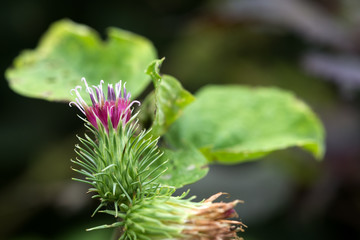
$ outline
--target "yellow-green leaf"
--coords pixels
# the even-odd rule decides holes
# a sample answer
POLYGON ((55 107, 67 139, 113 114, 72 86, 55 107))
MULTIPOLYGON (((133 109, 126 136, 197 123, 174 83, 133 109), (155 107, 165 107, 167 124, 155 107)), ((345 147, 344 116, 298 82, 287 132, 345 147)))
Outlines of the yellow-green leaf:
POLYGON ((155 105, 155 114, 153 118, 152 131, 152 135, 160 136, 164 134, 172 123, 178 118, 180 117, 184 109, 195 100, 192 94, 183 88, 180 82, 175 78, 171 76, 167 75, 160 75, 159 69, 161 64, 164 59, 156 60, 151 63, 147 69, 147 74, 150 75, 154 83, 155 91, 150 100, 153 100, 155 105))
POLYGON ((324 151, 324 130, 321 122, 306 104, 298 99, 291 93, 275 88, 254 88, 235 85, 230 86, 209 86, 202 89, 196 96, 196 101, 184 110, 184 114, 173 124, 166 135, 166 139, 175 146, 180 147, 185 143, 195 145, 211 161, 218 161, 224 163, 236 163, 261 157, 273 151, 295 146, 301 147, 310 152, 317 158, 322 158, 324 151))
POLYGON ((122 79, 125 82, 128 90, 135 96, 139 95, 150 81, 149 77, 143 71, 151 61, 156 58, 156 50, 150 41, 145 38, 130 32, 116 28, 109 28, 107 32, 108 37, 106 41, 102 40, 97 32, 87 26, 75 23, 69 20, 60 20, 52 25, 41 39, 37 48, 33 50, 24 50, 14 61, 13 66, 6 70, 6 76, 12 89, 18 93, 25 96, 58 101, 68 101, 72 100, 69 90, 81 84, 80 79, 84 76, 90 85, 98 85, 101 79, 108 83, 115 83, 122 79))

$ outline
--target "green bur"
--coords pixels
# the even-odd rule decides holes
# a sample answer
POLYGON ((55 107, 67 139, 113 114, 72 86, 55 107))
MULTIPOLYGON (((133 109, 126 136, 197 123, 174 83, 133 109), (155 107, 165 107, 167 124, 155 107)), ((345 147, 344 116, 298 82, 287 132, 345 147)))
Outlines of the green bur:
POLYGON ((142 130, 137 135, 138 128, 138 124, 136 120, 137 113, 126 123, 120 123, 117 128, 113 128, 110 117, 108 121, 109 125, 109 131, 98 121, 98 129, 94 128, 86 119, 82 119, 86 122, 85 126, 94 134, 96 140, 94 140, 86 134, 84 138, 78 137, 83 146, 77 145, 75 150, 80 157, 71 161, 82 168, 73 170, 84 175, 85 179, 73 178, 75 180, 87 183, 93 186, 88 191, 96 193, 91 198, 99 198, 101 202, 94 214, 100 209, 111 204, 114 208, 117 216, 123 205, 124 207, 132 204, 134 200, 140 196, 152 196, 161 186, 154 181, 163 173, 154 173, 167 162, 157 163, 157 168, 151 168, 152 165, 159 160, 162 155, 157 146, 158 139, 153 139, 148 136, 149 131, 142 130))
MULTIPOLYGON (((224 193, 216 194, 205 201, 195 202, 190 201, 195 197, 184 199, 188 192, 176 197, 172 196, 173 191, 169 189, 169 191, 164 191, 158 195, 136 199, 133 205, 126 208, 126 212, 120 215, 122 221, 109 225, 104 225, 87 230, 92 230, 116 227, 122 227, 122 234, 118 240, 157 240, 166 239, 199 240, 222 239, 240 239, 237 235, 238 232, 242 231, 245 226, 241 222, 233 220, 228 220, 228 218, 238 217, 234 207, 241 201, 237 200, 228 203, 220 202, 214 203, 212 202, 224 193)), ((115 211, 107 210, 103 212, 116 216, 115 211)))

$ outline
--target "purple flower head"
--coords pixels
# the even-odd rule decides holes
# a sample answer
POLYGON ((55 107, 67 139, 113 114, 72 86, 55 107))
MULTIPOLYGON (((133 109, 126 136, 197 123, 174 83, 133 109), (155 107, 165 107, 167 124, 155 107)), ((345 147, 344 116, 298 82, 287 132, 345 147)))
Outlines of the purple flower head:
POLYGON ((110 118, 113 128, 117 128, 121 119, 122 123, 127 123, 131 117, 132 112, 131 108, 134 103, 141 105, 139 101, 130 101, 131 94, 126 92, 125 83, 122 87, 121 81, 115 84, 115 89, 112 84, 108 84, 107 95, 107 99, 105 98, 105 94, 102 88, 103 80, 101 80, 99 85, 92 88, 89 87, 84 77, 82 80, 85 84, 87 92, 89 93, 92 104, 90 107, 81 96, 79 91, 81 88, 81 86, 77 86, 70 92, 74 91, 77 97, 75 102, 71 102, 70 106, 73 104, 85 115, 88 120, 95 128, 99 129, 98 119, 108 132, 109 128, 108 118, 110 118))

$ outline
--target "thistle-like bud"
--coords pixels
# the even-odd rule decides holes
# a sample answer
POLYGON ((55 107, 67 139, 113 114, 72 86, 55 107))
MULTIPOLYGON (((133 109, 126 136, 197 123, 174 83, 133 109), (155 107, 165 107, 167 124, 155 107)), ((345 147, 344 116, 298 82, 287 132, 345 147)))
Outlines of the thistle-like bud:
POLYGON ((101 228, 107 227, 122 226, 123 233, 120 239, 142 239, 150 240, 171 239, 194 240, 219 240, 240 239, 236 233, 242 232, 245 226, 242 222, 228 219, 238 217, 234 207, 242 201, 236 200, 228 203, 222 202, 212 202, 224 193, 219 193, 202 202, 192 202, 191 199, 183 199, 184 196, 177 197, 167 196, 157 196, 141 199, 129 207, 122 220, 114 225, 106 225, 101 228))
POLYGON ((73 179, 93 185, 88 191, 96 193, 92 198, 98 198, 102 201, 94 213, 96 213, 101 207, 106 206, 110 203, 117 213, 121 211, 121 205, 131 205, 137 195, 152 195, 155 190, 160 186, 154 182, 162 174, 158 171, 166 162, 159 163, 158 161, 162 155, 157 146, 158 139, 153 139, 149 136, 149 132, 144 130, 138 132, 138 126, 136 118, 137 114, 132 114, 131 106, 139 101, 134 101, 130 102, 130 94, 126 92, 125 87, 121 90, 121 82, 116 84, 115 91, 112 85, 108 85, 108 94, 106 99, 102 87, 102 81, 99 86, 94 86, 96 93, 96 97, 93 89, 88 86, 85 79, 83 79, 93 104, 88 106, 79 93, 79 86, 74 89, 77 97, 75 102, 71 103, 75 105, 84 113, 87 119, 82 119, 86 122, 85 126, 94 134, 95 140, 85 134, 85 138, 78 137, 82 145, 77 145, 75 150, 80 157, 71 161, 80 167, 80 170, 72 169, 84 175, 86 179, 73 179))

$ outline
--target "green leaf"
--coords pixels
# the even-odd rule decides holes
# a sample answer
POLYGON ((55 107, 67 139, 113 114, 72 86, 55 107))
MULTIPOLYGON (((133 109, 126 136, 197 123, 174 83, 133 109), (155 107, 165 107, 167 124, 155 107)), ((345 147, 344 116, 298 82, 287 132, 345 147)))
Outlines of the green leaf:
POLYGON ((60 20, 52 25, 42 38, 38 46, 35 50, 25 50, 15 59, 12 68, 7 69, 6 76, 12 89, 18 93, 25 96, 58 101, 68 101, 73 100, 69 92, 74 87, 81 84, 80 79, 84 76, 90 85, 98 85, 102 79, 107 83, 115 83, 121 80, 125 81, 128 90, 135 96, 139 95, 149 83, 150 79, 144 72, 149 62, 156 58, 156 51, 150 41, 138 35, 116 28, 109 28, 107 32, 109 38, 103 42, 97 32, 90 28, 84 25, 77 24, 69 20, 60 20))
MULTIPOLYGON (((169 168, 167 170, 157 181, 159 183, 179 188, 185 185, 193 183, 199 180, 205 176, 208 172, 207 160, 201 152, 194 147, 187 145, 178 150, 174 151, 169 149, 162 149, 164 152, 164 154, 159 162, 160 163, 168 159, 168 163, 163 166, 158 172, 162 172, 165 168, 169 168)), ((157 166, 153 166, 154 168, 157 166)))
POLYGON ((202 151, 209 161, 217 161, 230 164, 261 157, 273 151, 295 146, 301 147, 310 152, 317 158, 322 158, 324 153, 324 131, 321 122, 306 104, 299 100, 291 93, 275 88, 253 88, 234 85, 232 86, 209 86, 204 88, 196 94, 197 100, 185 110, 183 116, 174 123, 167 134, 166 139, 175 146, 180 147, 185 143, 194 145, 202 151))
POLYGON ((172 123, 178 118, 180 117, 183 112, 183 109, 195 100, 191 93, 184 89, 178 80, 171 76, 167 75, 160 75, 159 68, 164 59, 153 61, 149 66, 146 71, 147 74, 150 75, 154 83, 155 89, 155 95, 150 97, 153 99, 154 97, 155 105, 155 115, 153 121, 152 130, 152 134, 156 136, 160 136, 164 134, 172 123))

